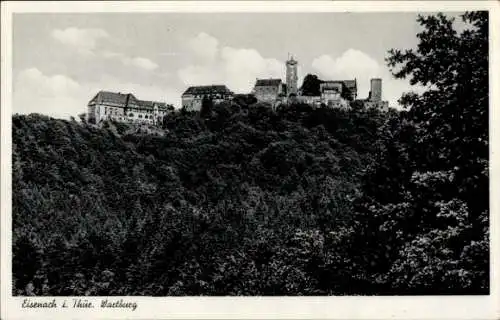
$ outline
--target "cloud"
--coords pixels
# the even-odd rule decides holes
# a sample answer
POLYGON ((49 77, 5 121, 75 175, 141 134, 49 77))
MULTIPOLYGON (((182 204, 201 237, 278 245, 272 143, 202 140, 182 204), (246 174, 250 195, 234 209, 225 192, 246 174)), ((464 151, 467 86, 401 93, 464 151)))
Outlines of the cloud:
POLYGON ((223 84, 227 85, 230 89, 236 92, 250 92, 255 82, 256 78, 279 78, 284 79, 285 75, 285 66, 284 62, 271 58, 264 58, 257 50, 250 48, 234 48, 228 46, 218 49, 218 40, 206 34, 202 33, 189 41, 189 46, 191 50, 204 57, 202 63, 189 65, 178 70, 177 74, 180 80, 186 85, 194 85, 223 84))
POLYGON ((73 92, 79 88, 79 84, 71 78, 61 75, 45 76, 41 71, 36 68, 30 68, 22 71, 19 75, 19 81, 23 84, 29 89, 41 94, 47 94, 49 95, 58 94, 62 92, 73 92))
POLYGON ((54 29, 51 34, 52 37, 58 41, 68 46, 76 48, 80 53, 87 54, 92 54, 94 49, 96 48, 97 42, 100 39, 109 37, 108 33, 101 29, 83 29, 72 27, 64 29, 54 29))
POLYGON ((340 56, 336 58, 326 54, 318 57, 313 60, 312 65, 313 69, 317 71, 323 79, 342 80, 357 79, 358 89, 358 97, 363 98, 368 96, 370 81, 371 78, 378 78, 382 77, 383 70, 376 60, 372 58, 364 52, 354 49, 348 49, 340 56))
POLYGON ((101 29, 81 29, 73 27, 62 29, 54 29, 51 34, 53 38, 64 44, 73 48, 79 52, 86 55, 91 55, 101 57, 107 59, 118 59, 124 66, 133 66, 145 70, 151 71, 156 69, 159 67, 157 63, 145 57, 135 57, 129 56, 123 53, 101 50, 97 50, 97 43, 99 39, 106 38, 110 38, 110 35, 105 31, 101 29))
POLYGON ((147 58, 143 57, 130 57, 122 53, 113 52, 109 51, 104 51, 100 53, 102 57, 108 59, 116 59, 126 66, 133 66, 144 70, 151 71, 156 69, 160 66, 153 61, 147 58))
POLYGON ((21 71, 18 75, 14 84, 14 99, 13 112, 18 113, 40 113, 56 117, 69 118, 70 114, 74 116, 83 111, 80 105, 79 96, 82 88, 78 82, 64 75, 55 75, 49 76, 45 75, 39 70, 35 68, 32 68, 21 71))
POLYGON ((124 56, 124 54, 110 51, 102 51, 101 53, 102 57, 110 59, 115 58, 123 58, 124 56))
POLYGON ((205 62, 209 62, 214 60, 217 54, 218 50, 218 43, 219 43, 217 39, 203 32, 201 32, 195 37, 189 40, 188 45, 192 53, 203 61, 205 62))
POLYGON ((234 90, 242 92, 249 92, 253 87, 256 78, 283 78, 285 74, 285 68, 284 63, 274 59, 265 59, 256 49, 239 49, 228 47, 222 49, 222 57, 226 81, 234 90))
POLYGON ((180 106, 180 100, 181 90, 176 88, 159 85, 146 85, 141 83, 125 82, 118 79, 112 76, 104 75, 97 81, 80 83, 68 76, 59 74, 55 75, 46 75, 36 68, 29 68, 18 73, 15 79, 13 90, 13 113, 29 114, 30 113, 42 113, 57 118, 69 119, 70 116, 77 117, 78 115, 87 111, 87 103, 99 90, 108 90, 118 92, 130 92, 135 94, 139 99, 148 100, 162 101, 180 106))
POLYGON ((125 65, 130 65, 146 70, 153 70, 157 68, 158 68, 158 64, 147 58, 139 57, 129 58, 131 57, 126 57, 122 58, 122 63, 125 65))
POLYGON ((236 92, 250 92, 255 82, 256 78, 284 78, 285 74, 285 69, 284 62, 274 59, 267 59, 261 56, 259 52, 253 49, 225 47, 221 50, 216 62, 210 64, 200 65, 190 65, 184 68, 178 70, 177 74, 182 82, 187 85, 225 84, 232 90, 236 92))
POLYGON ((338 77, 338 76, 350 78, 356 77, 357 75, 361 75, 369 77, 375 77, 380 75, 381 69, 377 61, 372 58, 368 55, 361 51, 353 49, 349 49, 337 58, 333 58, 329 55, 323 55, 313 60, 312 65, 313 68, 321 72, 323 75, 331 77, 338 77))
POLYGON ((219 84, 223 83, 223 77, 220 71, 214 66, 209 66, 191 65, 184 68, 178 70, 177 74, 181 81, 186 85, 192 86, 193 85, 203 85, 219 83, 219 84))

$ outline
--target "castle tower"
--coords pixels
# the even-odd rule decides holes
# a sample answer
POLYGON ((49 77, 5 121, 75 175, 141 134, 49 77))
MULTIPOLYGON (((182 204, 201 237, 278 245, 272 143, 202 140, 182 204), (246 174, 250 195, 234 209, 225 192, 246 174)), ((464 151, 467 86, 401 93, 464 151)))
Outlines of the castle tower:
POLYGON ((382 79, 378 78, 373 78, 372 80, 371 78, 370 89, 370 100, 378 102, 382 100, 382 79))
POLYGON ((287 96, 289 96, 292 94, 297 95, 297 83, 298 79, 297 72, 297 67, 298 63, 295 59, 294 61, 293 56, 288 60, 286 62, 286 82, 287 96))

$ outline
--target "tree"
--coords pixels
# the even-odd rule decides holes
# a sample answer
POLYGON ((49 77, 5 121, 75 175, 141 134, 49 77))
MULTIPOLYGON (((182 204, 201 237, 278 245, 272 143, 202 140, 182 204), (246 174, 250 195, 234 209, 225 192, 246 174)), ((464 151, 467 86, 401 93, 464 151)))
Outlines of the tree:
POLYGON ((308 74, 307 74, 303 81, 303 84, 301 88, 302 92, 302 95, 307 96, 319 96, 320 94, 320 84, 323 82, 316 75, 308 74))
POLYGON ((374 179, 383 177, 386 182, 376 193, 366 194, 356 216, 357 223, 354 227, 353 249, 359 249, 357 262, 365 265, 364 274, 374 284, 390 293, 430 294, 453 293, 483 294, 489 291, 488 252, 488 155, 488 12, 470 12, 461 15, 467 29, 460 33, 453 29, 453 20, 443 15, 419 16, 418 21, 425 29, 417 35, 420 41, 416 50, 390 50, 387 62, 396 78, 409 78, 412 85, 418 84, 427 88, 422 94, 406 93, 400 100, 407 110, 401 113, 399 121, 392 121, 382 128, 387 136, 381 144, 380 162, 368 178, 374 179))
POLYGON ((86 123, 87 121, 87 115, 84 113, 82 113, 78 115, 78 117, 81 121, 82 123, 86 123))
POLYGON ((417 19, 426 29, 418 35, 420 42, 416 50, 391 50, 387 62, 396 78, 409 78, 411 84, 419 84, 428 88, 423 94, 410 93, 403 96, 401 102, 408 110, 409 119, 415 123, 416 128, 415 145, 412 154, 419 165, 427 170, 447 170, 455 167, 456 174, 463 182, 457 187, 471 209, 479 214, 488 207, 488 106, 488 11, 466 12, 461 19, 469 26, 461 34, 453 29, 453 20, 442 14, 426 17, 421 16, 417 19))
POLYGON ((200 111, 200 115, 201 117, 205 117, 210 116, 213 110, 213 102, 211 98, 204 96, 202 100, 202 103, 200 111))

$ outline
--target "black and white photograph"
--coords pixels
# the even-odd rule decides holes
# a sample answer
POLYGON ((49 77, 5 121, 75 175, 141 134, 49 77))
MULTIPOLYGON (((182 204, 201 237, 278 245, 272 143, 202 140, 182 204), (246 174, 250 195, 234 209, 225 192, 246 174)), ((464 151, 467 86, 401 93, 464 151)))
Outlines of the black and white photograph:
POLYGON ((9 245, 8 295, 21 301, 19 308, 42 308, 111 309, 136 310, 135 298, 206 297, 285 297, 491 296, 492 292, 490 180, 492 79, 491 58, 492 11, 480 8, 471 10, 333 11, 216 11, 212 10, 81 12, 24 12, 11 14, 10 105, 2 104, 2 126, 8 122, 9 143, 2 142, 2 171, 5 158, 4 147, 9 148, 9 245))

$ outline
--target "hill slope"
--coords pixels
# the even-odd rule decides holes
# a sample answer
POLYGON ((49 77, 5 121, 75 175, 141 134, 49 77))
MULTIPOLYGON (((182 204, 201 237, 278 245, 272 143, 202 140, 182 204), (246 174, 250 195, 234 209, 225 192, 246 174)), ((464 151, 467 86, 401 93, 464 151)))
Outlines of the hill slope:
POLYGON ((413 293, 482 292, 487 289, 485 265, 476 261, 487 261, 487 233, 470 233, 471 228, 482 229, 486 220, 484 214, 474 220, 461 218, 460 214, 468 215, 468 205, 451 191, 447 172, 419 173, 412 159, 411 143, 415 127, 406 120, 406 113, 381 113, 375 110, 343 110, 312 109, 306 105, 294 105, 274 112, 264 105, 219 104, 201 114, 177 112, 168 117, 164 124, 166 135, 141 133, 126 125, 107 123, 102 128, 35 115, 13 117, 13 266, 15 294, 67 295, 296 295, 413 293), (428 232, 441 238, 452 237, 454 242, 437 243, 444 253, 450 245, 457 249, 434 267, 450 271, 447 287, 432 285, 434 273, 425 278, 405 264, 416 264, 405 257, 406 252, 418 252, 420 237, 429 237, 428 232), (446 224, 439 216, 448 214, 446 224))
POLYGON ((22 289, 31 280, 39 290, 43 287, 51 294, 75 294, 90 290, 91 294, 259 294, 327 293, 329 288, 323 288, 301 266, 294 270, 287 259, 296 259, 289 250, 304 244, 295 238, 314 236, 315 232, 329 232, 349 218, 353 201, 360 193, 360 179, 367 166, 372 164, 377 129, 384 115, 322 110, 285 111, 277 115, 264 106, 242 109, 221 104, 209 117, 201 120, 197 114, 174 114, 165 124, 171 131, 164 137, 126 133, 126 126, 119 124, 100 129, 75 123, 34 115, 13 117, 14 189, 14 271, 17 289, 22 289), (27 255, 32 260, 27 269, 24 259, 27 255), (279 272, 292 272, 289 277, 279 276, 279 272), (106 274, 112 275, 111 282, 103 280, 106 274), (78 289, 80 281, 86 285, 78 289))

